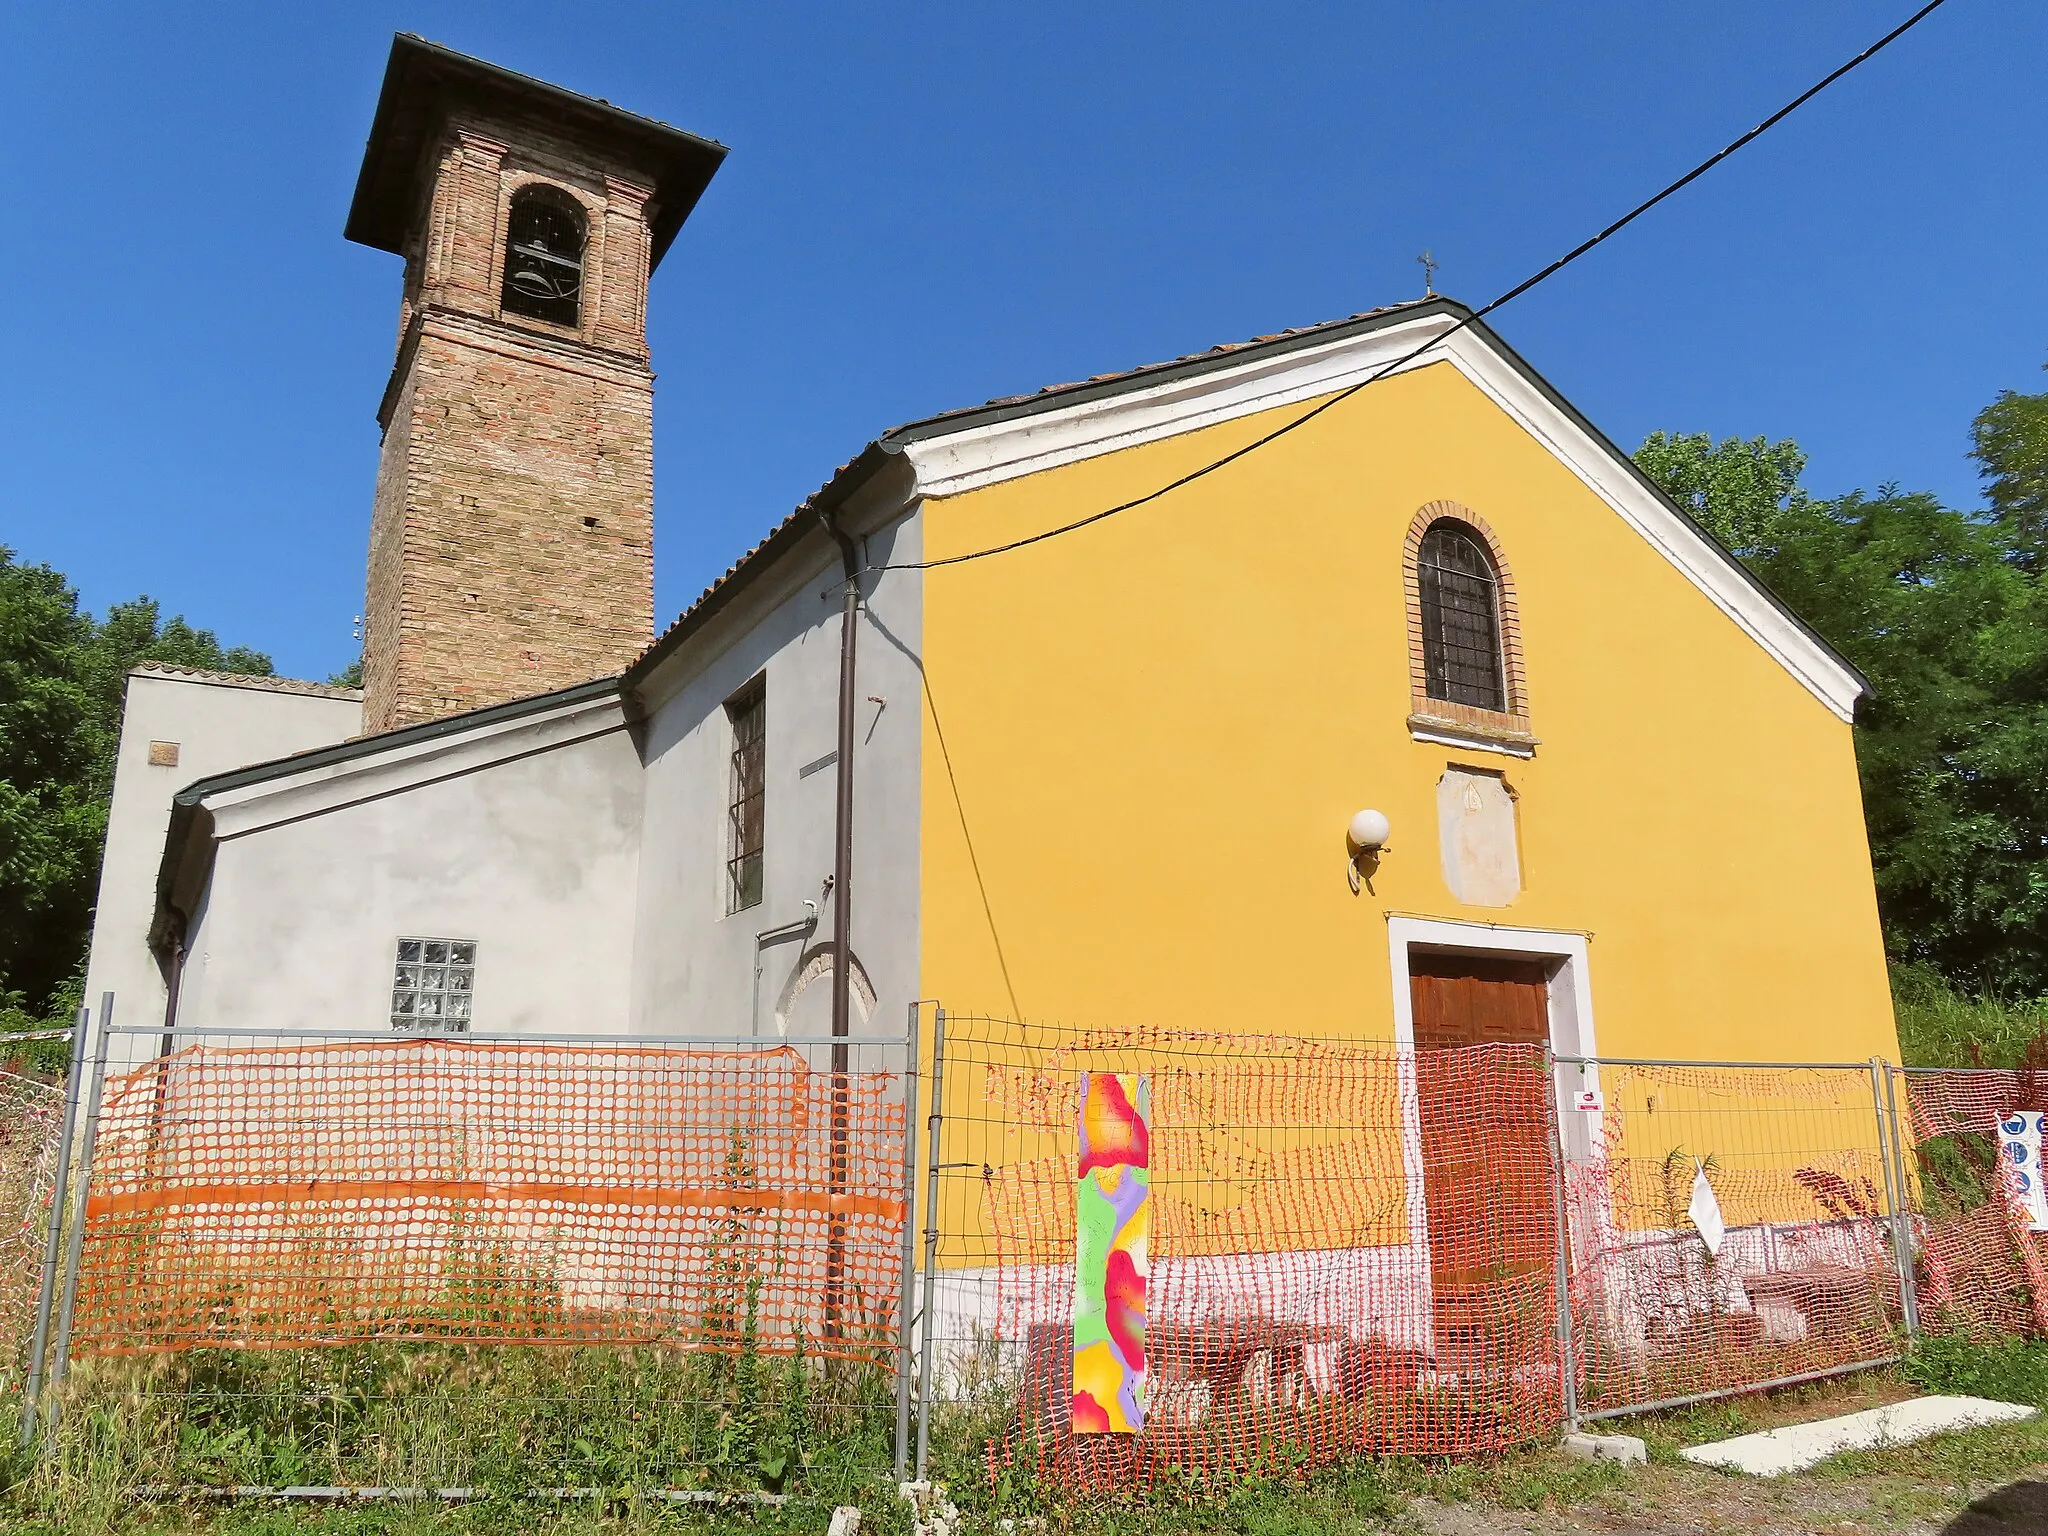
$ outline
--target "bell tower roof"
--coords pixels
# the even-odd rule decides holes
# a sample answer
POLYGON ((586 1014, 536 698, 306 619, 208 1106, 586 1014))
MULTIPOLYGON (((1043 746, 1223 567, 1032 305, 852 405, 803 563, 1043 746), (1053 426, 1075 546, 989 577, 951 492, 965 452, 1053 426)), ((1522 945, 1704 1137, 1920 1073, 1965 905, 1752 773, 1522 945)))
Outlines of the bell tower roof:
POLYGON ((647 210, 652 266, 658 263, 726 155, 725 146, 591 98, 457 52, 411 34, 396 34, 344 234, 350 241, 404 255, 413 224, 426 208, 424 193, 435 172, 429 156, 449 108, 458 105, 504 118, 542 122, 553 132, 619 158, 648 177, 654 189, 647 210))

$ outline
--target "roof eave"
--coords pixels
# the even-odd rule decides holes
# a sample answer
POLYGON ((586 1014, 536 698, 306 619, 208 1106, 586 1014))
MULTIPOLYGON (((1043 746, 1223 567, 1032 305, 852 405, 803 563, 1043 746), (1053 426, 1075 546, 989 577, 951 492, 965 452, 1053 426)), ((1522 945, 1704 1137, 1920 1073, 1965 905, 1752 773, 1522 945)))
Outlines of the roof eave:
POLYGON ((620 678, 622 691, 632 696, 658 666, 798 543, 809 530, 805 512, 822 512, 842 506, 870 481, 880 467, 915 444, 1284 355, 1436 315, 1449 318, 1481 340, 1624 469, 1643 490, 1699 534, 1730 569, 1852 679, 1863 698, 1874 693, 1868 678, 1637 466, 1633 460, 1467 306, 1446 296, 1433 297, 1241 345, 1134 369, 1117 375, 1053 387, 1029 396, 937 414, 893 428, 871 443, 705 593, 620 678))
MULTIPOLYGON (((173 926, 191 917, 177 896, 191 848, 200 848, 210 857, 213 816, 206 802, 213 795, 438 739, 480 727, 499 724, 564 706, 620 694, 620 678, 611 677, 310 750, 198 779, 174 795, 166 842, 159 870, 156 908, 150 930, 150 943, 159 949, 169 942, 173 926)), ((203 889, 203 870, 193 888, 203 889)))
POLYGON ((417 185, 425 145, 438 133, 449 95, 466 95, 516 115, 539 116, 644 162, 658 184, 648 213, 651 234, 650 271, 656 267, 726 156, 726 146, 602 101, 459 52, 409 33, 398 33, 393 42, 344 231, 346 240, 402 255, 418 208, 417 185))
POLYGON ((900 457, 901 447, 887 435, 870 443, 737 563, 725 578, 713 585, 634 661, 618 679, 622 694, 632 699, 663 663, 737 599, 760 573, 764 572, 805 541, 820 520, 839 511, 882 470, 900 457))
POLYGON ((1027 396, 942 413, 900 426, 884 434, 881 441, 895 448, 1117 396, 1308 349, 1437 315, 1469 320, 1472 312, 1458 300, 1434 296, 1254 341, 1135 368, 1113 375, 1049 387, 1027 396))
POLYGON ((1867 676, 1766 584, 1754 571, 1641 469, 1634 459, 1582 413, 1510 345, 1475 315, 1465 327, 1479 336, 1549 401, 1625 469, 1640 487, 1694 530, 1744 582, 1796 627, 1857 684, 1860 698, 1874 697, 1874 689, 1867 676))

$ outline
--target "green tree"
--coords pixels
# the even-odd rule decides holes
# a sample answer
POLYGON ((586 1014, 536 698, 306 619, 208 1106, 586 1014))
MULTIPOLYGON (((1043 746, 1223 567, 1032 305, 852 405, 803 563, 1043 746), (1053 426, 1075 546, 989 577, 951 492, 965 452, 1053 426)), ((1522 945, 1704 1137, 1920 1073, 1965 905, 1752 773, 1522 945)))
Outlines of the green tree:
POLYGON ((1872 680, 1873 693, 1858 712, 1858 758, 1888 950, 1897 961, 1929 964, 1968 990, 2031 995, 2048 991, 2048 831, 2042 783, 2048 776, 2048 716, 2023 696, 2022 673, 2040 663, 2039 591, 2010 561, 2011 545, 1997 526, 1948 508, 1929 495, 1886 492, 1813 504, 1759 573, 1872 680))
POLYGON ((1637 462, 1710 529, 1736 531, 1727 541, 1769 586, 1871 680, 1873 693, 1857 714, 1857 754, 1887 950, 1895 962, 1925 965, 1971 991, 2032 995, 2048 992, 2048 624, 2048 598, 2008 520, 1949 509, 1932 496, 1888 487, 1829 500, 1810 498, 1796 484, 1802 458, 1795 445, 1657 434, 1637 462), (1768 504, 1771 467, 1792 472, 1768 504))
POLYGON ((105 816, 97 791, 92 699, 76 676, 76 659, 91 635, 91 620, 77 612, 76 594, 53 569, 15 564, 10 552, 0 552, 0 1006, 40 1013, 78 960, 78 936, 87 929, 105 816))
POLYGON ((1636 462, 1714 538, 1746 559, 1775 548, 1786 521, 1806 498, 1798 483, 1806 462, 1804 453, 1789 439, 1770 444, 1762 435, 1750 440, 1728 437, 1716 445, 1707 434, 1650 434, 1634 455, 1636 462))
POLYGON ((0 1021, 20 1028, 25 1018, 67 1017, 81 987, 128 669, 143 660, 264 676, 272 671, 269 657, 245 648, 224 648, 213 633, 190 626, 181 616, 163 620, 157 603, 146 596, 112 606, 100 622, 79 610, 76 589, 47 565, 23 565, 0 546, 0 1021))
POLYGON ((1973 455, 1986 482, 1986 494, 1992 513, 2012 542, 2015 561, 2037 576, 2048 567, 2048 393, 2027 395, 2005 390, 1973 422, 1973 455))

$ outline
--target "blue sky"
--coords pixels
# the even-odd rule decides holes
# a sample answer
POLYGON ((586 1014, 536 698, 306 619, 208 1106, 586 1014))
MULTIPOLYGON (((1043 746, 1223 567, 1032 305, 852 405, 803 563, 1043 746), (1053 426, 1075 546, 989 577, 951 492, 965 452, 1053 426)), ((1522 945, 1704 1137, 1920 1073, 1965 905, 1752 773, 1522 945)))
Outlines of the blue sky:
MULTIPOLYGON (((1324 5, 811 6, 350 0, 349 5, 41 5, 15 10, 0 68, 11 308, 0 388, 0 542, 68 572, 92 608, 142 591, 297 675, 325 676, 353 659, 377 440, 373 411, 392 360, 400 262, 339 238, 391 33, 402 28, 724 141, 732 154, 657 274, 650 307, 657 390, 657 605, 662 623, 864 442, 897 421, 1417 295, 1419 250, 1436 252, 1441 289, 1476 305, 1533 270, 1754 122, 1904 16, 1911 5, 1780 0, 1324 5)), ((2048 389, 2048 115, 2040 107, 2048 12, 2037 0, 1954 0, 1915 32, 1708 178, 1495 319, 1504 336, 1625 447, 1655 428, 1797 437, 1819 493, 1893 481, 1974 503, 1967 423, 2000 388, 2048 389)))

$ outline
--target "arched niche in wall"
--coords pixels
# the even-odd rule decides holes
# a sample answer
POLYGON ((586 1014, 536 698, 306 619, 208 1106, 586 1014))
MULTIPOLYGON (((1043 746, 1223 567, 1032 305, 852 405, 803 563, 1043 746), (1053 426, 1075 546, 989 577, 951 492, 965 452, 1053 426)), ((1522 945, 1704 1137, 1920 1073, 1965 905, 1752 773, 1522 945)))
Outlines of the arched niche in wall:
MULTIPOLYGON (((776 1036, 790 1038, 792 1017, 806 1024, 812 1007, 805 1003, 801 1017, 797 1010, 809 994, 812 1003, 822 1002, 824 1025, 816 1030, 800 1029, 797 1033, 799 1038, 829 1037, 831 979, 836 971, 834 945, 825 941, 806 950, 778 997, 773 1011, 776 1036)), ((872 1016, 876 1003, 876 992, 856 952, 850 959, 850 1004, 859 1024, 866 1024, 872 1016)))

